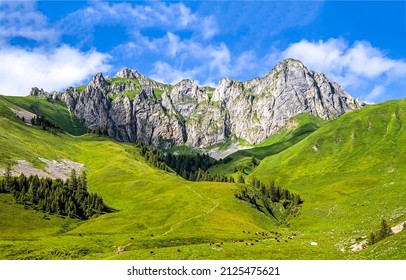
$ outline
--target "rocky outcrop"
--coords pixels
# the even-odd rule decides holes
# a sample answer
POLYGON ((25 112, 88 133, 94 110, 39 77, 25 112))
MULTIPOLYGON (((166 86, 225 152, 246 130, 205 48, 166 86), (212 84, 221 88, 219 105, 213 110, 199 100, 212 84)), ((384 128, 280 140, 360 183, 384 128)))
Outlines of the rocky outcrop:
POLYGON ((230 129, 236 136, 254 144, 262 141, 279 130, 291 117, 305 112, 324 119, 331 119, 341 115, 346 112, 361 108, 364 103, 352 97, 337 84, 329 82, 324 74, 319 74, 307 69, 300 61, 290 59, 281 62, 263 78, 257 78, 243 83, 226 78, 220 82, 213 95, 213 101, 221 102, 221 106, 229 115, 231 125, 230 129))
MULTIPOLYGON (((308 69, 298 60, 289 59, 281 62, 263 78, 256 78, 246 82, 237 81, 227 78, 222 79, 216 88, 201 87, 193 80, 184 80, 174 85, 165 85, 152 80, 129 68, 124 68, 117 73, 115 77, 105 79, 101 73, 97 74, 81 93, 74 88, 68 88, 64 93, 53 95, 53 97, 64 101, 69 109, 90 129, 98 128, 117 140, 131 142, 138 139, 144 143, 167 148, 172 146, 185 144, 192 147, 205 147, 226 141, 230 137, 243 139, 252 144, 261 142, 284 126, 290 118, 301 113, 308 113, 324 119, 333 119, 347 112, 361 108, 364 103, 352 97, 337 84, 328 81, 324 74, 320 74, 308 69)), ((33 88, 32 95, 36 96, 48 94, 33 88)))

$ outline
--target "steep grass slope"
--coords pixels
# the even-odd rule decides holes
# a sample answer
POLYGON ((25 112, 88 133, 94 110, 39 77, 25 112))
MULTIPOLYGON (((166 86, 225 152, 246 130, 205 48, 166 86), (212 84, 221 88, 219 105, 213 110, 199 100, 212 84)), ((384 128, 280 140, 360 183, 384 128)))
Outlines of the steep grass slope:
POLYGON ((228 175, 232 174, 236 178, 240 173, 247 174, 253 170, 252 158, 255 158, 256 164, 257 164, 266 157, 272 155, 279 153, 284 150, 299 142, 321 127, 325 121, 317 117, 304 113, 291 118, 289 121, 278 133, 270 137, 263 142, 249 149, 238 151, 228 156, 221 162, 211 167, 208 171, 212 174, 228 175))
MULTIPOLYGON (((373 230, 377 229, 381 218, 385 218, 392 226, 406 220, 406 147, 406 134, 404 126, 406 121, 406 101, 400 100, 367 107, 362 110, 349 113, 325 125, 301 142, 278 154, 266 158, 250 176, 254 176, 263 181, 275 180, 283 186, 300 193, 305 201, 300 219, 291 219, 291 228, 306 232, 322 239, 330 239, 334 245, 343 250, 348 250, 351 243, 362 240, 373 230)), ((390 257, 406 258, 406 252, 400 249, 390 253, 390 257)), ((382 258, 385 254, 377 254, 362 252, 362 256, 382 258)), ((391 240, 399 240, 402 238, 394 235, 391 240)), ((367 250, 383 246, 378 244, 367 250)))
POLYGON ((188 182, 179 177, 154 168, 147 164, 133 145, 120 143, 92 135, 75 137, 65 134, 54 135, 35 127, 28 127, 10 111, 8 101, 0 97, 0 168, 19 159, 24 159, 41 168, 43 163, 37 157, 53 160, 68 159, 85 164, 90 191, 100 193, 108 206, 117 210, 86 221, 80 221, 37 212, 14 203, 10 194, 0 194, 0 259, 294 259, 405 259, 404 232, 388 238, 360 252, 351 252, 350 246, 377 228, 383 216, 392 225, 406 220, 406 207, 404 203, 406 194, 406 168, 404 123, 406 102, 396 101, 368 107, 330 122, 276 154, 264 158, 249 176, 254 176, 265 182, 274 180, 283 187, 299 193, 305 201, 298 217, 290 219, 288 227, 278 228, 266 216, 254 209, 247 203, 233 198, 235 184, 206 182, 188 182), (277 239, 269 231, 278 231, 282 236, 277 239), (268 233, 262 237, 255 232, 268 233))
MULTIPOLYGON (((29 127, 16 117, 7 107, 7 102, 0 99, 0 168, 22 158, 41 168, 39 157, 55 160, 68 159, 85 164, 91 193, 96 192, 104 198, 106 204, 117 211, 86 221, 81 221, 49 215, 48 219, 42 214, 15 204, 9 194, 0 194, 0 258, 12 259, 17 258, 41 259, 76 258, 104 259, 113 258, 226 258, 225 254, 214 245, 215 251, 210 247, 209 242, 228 242, 232 239, 244 238, 243 230, 254 232, 276 228, 268 219, 233 197, 233 184, 193 183, 149 166, 139 154, 133 145, 119 143, 106 138, 88 135, 75 138, 65 134, 54 135, 35 127, 29 127), (176 251, 179 245, 186 249, 186 253, 176 251), (199 246, 206 248, 203 253, 199 246)), ((244 258, 245 255, 230 253, 232 258, 244 258)), ((250 255, 250 250, 244 253, 250 255)))
POLYGON ((86 133, 86 129, 79 121, 74 114, 71 114, 68 110, 66 106, 63 102, 54 100, 48 100, 43 97, 35 97, 29 96, 25 97, 7 96, 0 96, 0 98, 4 100, 9 102, 9 106, 16 106, 33 113, 39 115, 43 115, 49 120, 56 124, 64 130, 69 133, 73 135, 78 136, 86 133))

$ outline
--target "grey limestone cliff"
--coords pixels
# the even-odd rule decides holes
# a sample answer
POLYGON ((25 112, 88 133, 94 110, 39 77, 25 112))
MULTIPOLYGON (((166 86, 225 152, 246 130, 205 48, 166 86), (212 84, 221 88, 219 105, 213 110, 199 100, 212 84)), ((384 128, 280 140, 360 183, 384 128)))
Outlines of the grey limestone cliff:
MULTIPOLYGON (((298 60, 288 59, 279 63, 264 77, 242 82, 226 78, 222 79, 216 88, 201 87, 193 80, 184 80, 174 85, 167 85, 154 81, 132 69, 124 68, 117 73, 115 77, 105 79, 99 72, 82 91, 71 87, 61 94, 53 93, 47 97, 64 101, 69 109, 90 129, 98 128, 117 140, 133 142, 137 139, 144 143, 167 148, 172 146, 185 144, 191 147, 205 147, 226 141, 230 137, 243 139, 252 144, 261 142, 284 126, 290 118, 301 113, 308 113, 324 119, 333 119, 347 112, 361 108, 364 103, 345 92, 338 84, 330 82, 324 74, 320 74, 308 69, 298 60)), ((46 93, 34 88, 31 95, 46 95, 46 93)))

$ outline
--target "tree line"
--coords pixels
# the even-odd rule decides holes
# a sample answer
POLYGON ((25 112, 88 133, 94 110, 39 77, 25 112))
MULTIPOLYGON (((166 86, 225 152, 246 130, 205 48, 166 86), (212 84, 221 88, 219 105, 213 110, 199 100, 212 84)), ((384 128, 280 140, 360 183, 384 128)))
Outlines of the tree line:
POLYGON ((56 124, 47 119, 45 116, 39 115, 37 115, 32 118, 31 119, 31 124, 34 126, 39 126, 43 130, 51 132, 52 134, 56 134, 64 131, 63 130, 62 128, 61 128, 56 124))
POLYGON ((61 215, 81 219, 89 219, 95 214, 100 214, 105 213, 108 209, 100 196, 95 193, 89 193, 87 187, 87 179, 85 171, 81 172, 77 177, 76 171, 72 170, 70 178, 65 181, 60 179, 40 178, 36 175, 32 175, 28 177, 23 174, 19 176, 11 176, 11 171, 8 165, 4 178, 0 182, 0 193, 11 193, 17 203, 33 207, 34 209, 49 213, 61 215))
POLYGON ((234 178, 232 176, 228 177, 224 175, 219 175, 217 174, 213 175, 208 172, 209 168, 218 162, 206 154, 186 155, 177 155, 169 153, 165 153, 151 145, 149 146, 145 145, 137 140, 134 145, 139 149, 141 155, 145 158, 147 162, 160 169, 168 172, 172 171, 187 180, 194 181, 205 181, 228 182, 234 182, 234 178))

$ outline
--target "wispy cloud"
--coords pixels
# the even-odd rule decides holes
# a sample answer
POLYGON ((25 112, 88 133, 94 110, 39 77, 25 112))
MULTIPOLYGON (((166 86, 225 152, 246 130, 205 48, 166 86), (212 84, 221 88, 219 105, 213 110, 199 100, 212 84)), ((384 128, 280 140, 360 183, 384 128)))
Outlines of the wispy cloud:
POLYGON ((58 40, 59 34, 58 30, 51 27, 46 16, 36 10, 36 3, 28 1, 0 1, 0 43, 4 43, 8 40, 17 37, 19 37, 41 42, 48 41, 53 43, 58 40))
POLYGON ((68 86, 78 84, 98 72, 103 71, 108 71, 110 67, 108 54, 104 54, 92 49, 86 52, 59 42, 61 33, 59 29, 50 25, 46 16, 37 10, 37 3, 28 1, 20 2, 7 1, 1 2, 0 29, 0 93, 8 95, 27 95, 32 87, 37 86, 49 91, 54 90, 61 90, 68 86), (13 45, 9 42, 16 38, 35 41, 37 43, 27 46, 13 45))
MULTIPOLYGON (((168 83, 174 83, 186 78, 194 79, 203 84, 215 85, 221 78, 237 76, 245 71, 255 69, 257 66, 255 53, 252 51, 247 51, 234 56, 224 42, 207 44, 202 43, 193 39, 182 39, 175 34, 169 32, 165 37, 153 42, 149 41, 140 49, 160 52, 162 58, 167 58, 166 60, 158 59, 154 64, 153 71, 149 74, 156 79, 168 83)), ((146 40, 140 40, 142 43, 146 40)))
POLYGON ((365 97, 366 102, 371 103, 376 103, 373 101, 379 98, 384 94, 385 90, 384 86, 380 85, 376 86, 375 86, 370 93, 368 93, 365 97))
POLYGON ((217 34, 217 26, 215 20, 210 16, 202 16, 197 13, 192 12, 190 8, 181 3, 167 3, 153 2, 145 5, 137 4, 137 2, 125 3, 90 2, 90 6, 76 11, 70 14, 60 21, 59 24, 63 33, 78 36, 83 43, 91 44, 93 40, 94 29, 99 26, 120 26, 125 28, 128 34, 128 38, 137 38, 141 31, 147 28, 158 28, 164 31, 170 31, 174 32, 184 30, 191 30, 198 36, 204 39, 209 39, 217 34))
MULTIPOLYGON (((0 12, 0 92, 7 94, 27 94, 31 86, 39 86, 49 90, 59 89, 80 82, 101 71, 116 70, 123 66, 133 67, 158 80, 168 83, 175 83, 185 78, 195 79, 201 84, 215 85, 223 77, 245 80, 257 76, 265 75, 280 59, 291 57, 299 59, 309 68, 326 74, 330 79, 339 83, 352 94, 370 102, 377 102, 387 98, 389 90, 393 90, 393 85, 399 85, 406 75, 406 61, 399 59, 393 59, 385 52, 373 46, 367 41, 358 41, 351 43, 339 38, 317 41, 303 40, 294 42, 286 47, 286 42, 278 42, 278 35, 288 30, 297 30, 314 21, 323 5, 321 2, 303 3, 283 2, 223 2, 214 4, 206 2, 196 5, 168 2, 120 2, 88 1, 79 9, 51 22, 46 15, 39 11, 35 2, 2 1, 0 12), (36 42, 24 45, 26 40, 36 42), (111 33, 104 33, 106 26, 111 33)), ((399 88, 405 88, 404 81, 399 88)))
POLYGON ((368 41, 358 41, 351 45, 343 39, 332 38, 326 41, 311 41, 305 40, 292 44, 285 50, 281 54, 281 58, 295 58, 300 60, 306 65, 313 70, 325 73, 329 78, 343 86, 350 89, 355 94, 369 102, 373 103, 381 99, 385 94, 386 88, 400 78, 406 76, 406 61, 402 60, 391 59, 382 51, 374 47, 368 41))

